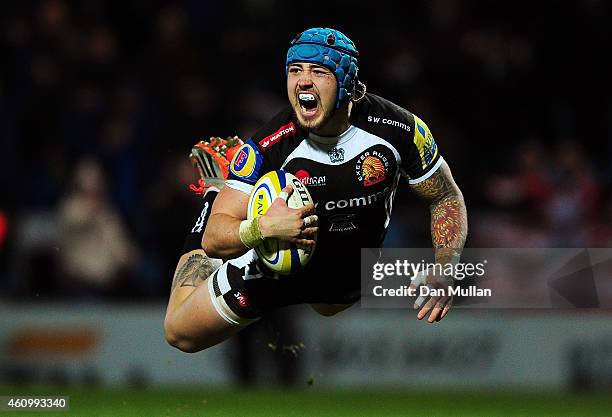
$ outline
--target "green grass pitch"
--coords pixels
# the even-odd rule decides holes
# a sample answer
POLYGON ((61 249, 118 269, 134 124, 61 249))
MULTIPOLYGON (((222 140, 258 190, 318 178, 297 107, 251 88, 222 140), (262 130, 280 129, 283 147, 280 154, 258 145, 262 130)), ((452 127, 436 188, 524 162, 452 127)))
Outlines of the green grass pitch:
POLYGON ((189 388, 155 389, 97 389, 0 386, 0 395, 70 395, 70 410, 65 412, 36 411, 0 412, 0 417, 5 415, 49 417, 54 416, 121 416, 130 417, 157 416, 252 417, 267 416, 309 416, 351 417, 418 416, 438 417, 451 416, 531 416, 609 416, 612 411, 612 396, 608 393, 579 394, 575 393, 493 392, 479 392, 407 391, 374 389, 368 390, 328 389, 314 386, 301 389, 247 389, 237 387, 233 389, 189 388))

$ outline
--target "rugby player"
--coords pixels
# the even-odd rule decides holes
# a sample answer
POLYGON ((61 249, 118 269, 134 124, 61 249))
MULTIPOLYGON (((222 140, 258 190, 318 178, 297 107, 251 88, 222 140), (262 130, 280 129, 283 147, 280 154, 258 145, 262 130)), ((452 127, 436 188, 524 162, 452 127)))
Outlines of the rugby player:
MULTIPOLYGON (((410 112, 379 96, 366 92, 366 87, 358 78, 359 54, 353 42, 337 29, 311 28, 297 35, 287 51, 286 70, 289 105, 245 142, 232 158, 225 186, 218 192, 208 192, 205 197, 207 208, 193 230, 203 229, 201 246, 187 245, 177 267, 165 322, 166 337, 169 343, 186 352, 198 351, 221 342, 268 311, 287 305, 308 303, 320 314, 332 315, 354 304, 360 298, 359 248, 376 248, 382 245, 390 219, 393 200, 400 178, 406 178, 410 188, 430 205, 432 238, 436 261, 444 264, 458 262, 467 234, 467 215, 463 197, 426 123, 410 112), (260 176, 272 170, 281 168, 294 174, 306 184, 317 205, 296 209, 287 208, 286 196, 293 192, 290 186, 283 190, 284 198, 277 198, 263 217, 246 221, 246 212, 250 191, 260 176), (318 233, 316 252, 304 269, 294 275, 278 277, 264 267, 252 248, 271 237, 312 246, 314 233, 318 233), (220 261, 210 258, 227 259, 219 268, 220 261)), ((430 324, 447 316, 452 302, 451 297, 424 297, 415 306, 419 320, 427 316, 430 324)), ((426 277, 425 285, 452 285, 452 277, 426 277)))

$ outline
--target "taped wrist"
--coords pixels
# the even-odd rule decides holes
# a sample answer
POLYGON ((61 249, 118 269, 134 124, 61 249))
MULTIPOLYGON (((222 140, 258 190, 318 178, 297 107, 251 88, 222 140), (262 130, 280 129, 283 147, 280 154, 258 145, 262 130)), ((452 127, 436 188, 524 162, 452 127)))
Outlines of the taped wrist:
POLYGON ((245 246, 249 248, 253 248, 263 243, 264 239, 259 226, 259 218, 255 218, 250 220, 245 220, 240 223, 239 233, 240 239, 245 246))

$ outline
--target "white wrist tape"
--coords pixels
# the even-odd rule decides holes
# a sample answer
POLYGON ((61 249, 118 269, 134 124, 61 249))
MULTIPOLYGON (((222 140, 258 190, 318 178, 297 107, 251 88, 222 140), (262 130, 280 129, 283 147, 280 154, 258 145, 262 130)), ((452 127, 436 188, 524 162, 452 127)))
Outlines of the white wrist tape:
POLYGON ((239 234, 240 239, 245 246, 249 248, 253 248, 263 243, 264 239, 259 226, 259 218, 255 218, 250 220, 244 220, 240 223, 239 234))

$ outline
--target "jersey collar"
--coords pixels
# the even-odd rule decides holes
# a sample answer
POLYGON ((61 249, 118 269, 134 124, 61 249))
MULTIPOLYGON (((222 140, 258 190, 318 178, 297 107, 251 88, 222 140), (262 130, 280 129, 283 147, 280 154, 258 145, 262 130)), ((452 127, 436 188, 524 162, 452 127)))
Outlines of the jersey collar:
POLYGON ((346 142, 356 134, 357 130, 356 126, 351 125, 350 127, 338 136, 320 136, 310 132, 308 136, 308 139, 321 144, 330 145, 340 145, 346 142))

